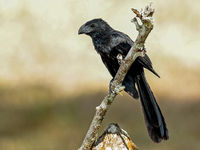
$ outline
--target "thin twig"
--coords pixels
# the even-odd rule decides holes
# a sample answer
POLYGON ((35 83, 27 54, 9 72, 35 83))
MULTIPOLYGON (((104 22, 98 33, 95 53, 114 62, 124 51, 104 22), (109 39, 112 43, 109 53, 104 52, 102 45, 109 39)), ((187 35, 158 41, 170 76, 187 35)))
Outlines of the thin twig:
POLYGON ((122 85, 122 83, 129 69, 138 56, 144 56, 145 51, 144 48, 144 44, 147 37, 153 28, 153 19, 152 17, 154 12, 154 8, 153 10, 150 4, 146 6, 144 10, 139 11, 135 9, 131 9, 136 15, 136 16, 133 20, 136 26, 137 31, 139 32, 134 44, 129 51, 127 55, 123 61, 121 61, 121 64, 115 77, 114 78, 113 83, 112 81, 111 89, 108 94, 103 100, 100 105, 96 107, 96 112, 84 140, 79 150, 90 150, 92 145, 96 140, 98 135, 98 131, 100 127, 106 113, 114 99, 118 94, 121 91, 125 89, 122 85), (142 23, 140 26, 137 20, 138 19, 140 19, 142 23))

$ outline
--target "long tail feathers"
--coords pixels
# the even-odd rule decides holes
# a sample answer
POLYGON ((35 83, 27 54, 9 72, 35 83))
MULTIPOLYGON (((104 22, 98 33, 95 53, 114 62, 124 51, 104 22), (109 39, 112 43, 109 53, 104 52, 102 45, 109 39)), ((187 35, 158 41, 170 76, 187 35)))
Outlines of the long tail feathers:
POLYGON ((125 91, 134 98, 137 99, 139 98, 139 96, 135 86, 135 81, 132 76, 128 75, 127 75, 124 80, 123 83, 123 84, 125 87, 125 91))
POLYGON ((140 75, 137 75, 136 83, 137 83, 138 88, 141 102, 143 109, 145 121, 148 131, 149 135, 154 142, 161 142, 163 139, 166 140, 168 139, 168 131, 165 122, 164 118, 157 103, 153 94, 145 78, 143 70, 140 75))

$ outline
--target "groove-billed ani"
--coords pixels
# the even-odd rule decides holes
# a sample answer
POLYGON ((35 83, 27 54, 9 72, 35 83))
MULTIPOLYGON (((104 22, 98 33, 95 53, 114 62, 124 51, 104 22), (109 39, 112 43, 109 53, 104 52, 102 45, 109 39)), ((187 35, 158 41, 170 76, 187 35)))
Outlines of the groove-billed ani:
MULTIPOLYGON (((166 127, 165 121, 163 116, 152 92, 149 85, 146 80, 143 67, 149 70, 157 76, 160 77, 154 70, 151 62, 148 56, 147 57, 146 53, 144 57, 139 57, 135 60, 127 74, 122 84, 125 86, 125 91, 130 95, 135 98, 140 98, 144 114, 144 116, 149 135, 154 142, 159 142, 163 140, 161 139, 168 140, 168 131, 166 127), (138 86, 136 90, 135 84, 138 86), (139 90, 139 95, 137 94, 139 90)), ((89 35, 92 39, 95 49, 100 55, 103 62, 112 76, 113 77, 115 76, 119 68, 119 65, 117 57, 120 53, 124 58, 130 49, 134 42, 130 38, 129 36, 110 27, 104 20, 100 19, 94 19, 87 22, 79 28, 78 34, 84 34, 89 35)))

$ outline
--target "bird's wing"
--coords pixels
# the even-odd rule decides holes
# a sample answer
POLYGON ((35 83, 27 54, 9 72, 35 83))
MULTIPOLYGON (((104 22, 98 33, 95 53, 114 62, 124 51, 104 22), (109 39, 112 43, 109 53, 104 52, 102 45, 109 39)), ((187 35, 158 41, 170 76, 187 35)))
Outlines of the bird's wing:
MULTIPOLYGON (((118 31, 114 31, 111 35, 111 39, 112 39, 110 43, 111 43, 111 50, 112 48, 111 55, 112 55, 116 57, 119 53, 123 55, 123 57, 127 57, 126 56, 129 51, 131 47, 134 43, 130 38, 129 36, 123 33, 118 31)), ((144 57, 138 57, 137 60, 142 66, 150 71, 157 76, 160 77, 153 68, 153 67, 150 59, 146 53, 144 57)))
POLYGON ((130 49, 131 47, 134 43, 129 36, 121 32, 114 30, 111 35, 111 39, 110 44, 112 51, 116 51, 121 54, 125 57, 130 49))
POLYGON ((101 55, 101 58, 104 64, 108 70, 109 72, 112 76, 113 78, 115 76, 118 70, 119 66, 117 59, 118 58, 109 59, 111 58, 109 58, 105 55, 101 55))
POLYGON ((139 63, 143 65, 143 67, 149 70, 158 77, 160 78, 160 76, 158 74, 153 68, 150 58, 149 59, 148 55, 144 54, 146 55, 143 57, 139 56, 137 59, 139 63))

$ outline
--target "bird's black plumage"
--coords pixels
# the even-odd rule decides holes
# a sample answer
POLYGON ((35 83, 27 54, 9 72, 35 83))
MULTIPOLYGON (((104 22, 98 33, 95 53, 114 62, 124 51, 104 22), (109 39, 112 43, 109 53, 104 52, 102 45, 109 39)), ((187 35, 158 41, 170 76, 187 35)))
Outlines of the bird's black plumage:
MULTIPOLYGON (((143 67, 149 70, 157 76, 160 77, 155 71, 152 66, 152 64, 149 57, 145 53, 145 57, 138 57, 132 65, 127 74, 122 84, 125 86, 125 91, 130 95, 135 98, 140 98, 144 114, 145 121, 148 131, 149 135, 154 142, 159 142, 163 140, 168 140, 168 130, 167 130, 164 118, 157 103, 152 91, 151 90, 149 85, 146 80, 143 67), (135 84, 137 85, 138 90, 136 89, 135 84)), ((110 27, 104 20, 100 19, 94 19, 87 22, 81 26, 78 32, 80 34, 84 34, 89 35, 92 39, 95 49, 100 55, 103 62, 113 78, 119 69, 119 65, 117 55, 120 54, 124 57, 126 56, 131 47, 134 43, 129 36, 110 27)))

